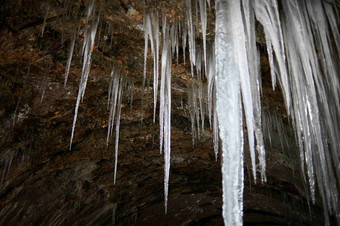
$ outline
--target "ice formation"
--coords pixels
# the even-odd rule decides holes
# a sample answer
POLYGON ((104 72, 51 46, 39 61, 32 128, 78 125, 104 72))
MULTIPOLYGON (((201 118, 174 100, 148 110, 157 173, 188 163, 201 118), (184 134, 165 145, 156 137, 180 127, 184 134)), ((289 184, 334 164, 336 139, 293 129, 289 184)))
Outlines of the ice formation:
POLYGON ((240 37, 236 27, 241 22, 239 17, 240 9, 236 2, 216 1, 216 31, 215 40, 216 62, 216 110, 218 118, 218 122, 220 137, 222 145, 222 177, 223 205, 222 212, 225 225, 242 225, 243 207, 243 144, 242 117, 240 81, 240 73, 238 65, 238 60, 235 56, 240 49, 235 39, 240 37), (232 21, 233 16, 236 16, 234 25, 232 21))
POLYGON ((45 13, 43 23, 41 34, 41 37, 43 37, 46 23, 47 17, 49 13, 50 7, 50 5, 49 4, 45 4, 44 8, 45 6, 45 13))
POLYGON ((164 170, 165 174, 164 181, 165 212, 167 212, 168 195, 168 191, 170 171, 170 161, 171 147, 170 149, 171 141, 171 74, 172 58, 171 56, 169 26, 167 23, 166 15, 164 13, 163 17, 162 30, 163 43, 162 47, 161 70, 160 98, 160 110, 159 114, 160 136, 160 151, 164 150, 164 170))
POLYGON ((65 75, 64 86, 66 87, 67 82, 70 69, 72 59, 73 55, 74 48, 76 39, 76 33, 75 33, 72 38, 71 41, 70 49, 68 54, 68 58, 66 68, 65 75))
POLYGON ((100 16, 100 14, 97 15, 95 10, 93 10, 94 6, 94 0, 92 0, 90 6, 89 4, 85 29, 83 49, 82 48, 83 60, 83 65, 80 83, 79 84, 78 94, 76 103, 73 123, 72 128, 70 143, 70 148, 71 150, 73 137, 75 129, 75 128, 78 112, 80 101, 83 100, 87 83, 88 77, 90 73, 91 63, 92 59, 91 58, 97 30, 99 22, 100 16), (88 29, 87 24, 90 17, 91 15, 93 18, 93 20, 91 25, 88 29))
MULTIPOLYGON (((222 146, 223 216, 226 225, 241 225, 243 213, 243 131, 245 122, 252 165, 253 178, 256 181, 258 171, 262 182, 266 181, 266 168, 262 124, 266 135, 272 126, 279 133, 282 144, 287 143, 280 118, 275 115, 266 114, 262 118, 261 93, 260 60, 255 27, 256 20, 263 27, 273 89, 280 85, 288 115, 291 117, 300 150, 301 170, 307 174, 312 200, 315 200, 316 185, 323 201, 326 224, 329 224, 329 214, 334 214, 340 219, 339 213, 340 149, 339 143, 340 137, 340 92, 339 69, 340 37, 337 21, 336 9, 326 1, 316 0, 290 0, 284 1, 270 0, 216 0, 215 40, 207 42, 207 13, 213 3, 208 0, 191 1, 185 0, 185 19, 178 21, 167 21, 166 14, 162 14, 161 35, 160 31, 160 13, 156 11, 145 12, 143 26, 145 45, 144 53, 143 94, 147 77, 147 68, 149 45, 153 63, 153 98, 154 112, 153 119, 155 123, 158 95, 159 99, 160 151, 164 155, 164 185, 165 211, 167 208, 170 165, 171 103, 171 73, 172 59, 176 56, 178 64, 180 46, 183 51, 183 63, 186 63, 187 39, 191 73, 188 77, 188 96, 189 112, 192 128, 193 143, 204 133, 205 127, 204 121, 207 116, 214 135, 214 150, 217 161, 220 142, 222 146), (202 42, 196 42, 201 27, 202 42), (201 25, 197 22, 199 17, 201 25)), ((80 101, 83 99, 91 65, 91 56, 100 16, 96 13, 94 0, 91 0, 87 10, 82 51, 83 65, 75 111, 70 146, 71 147, 80 101)), ((123 76, 114 68, 111 73, 108 104, 110 111, 107 140, 107 146, 115 124, 115 182, 117 169, 119 130, 123 85, 123 76)), ((65 74, 65 85, 70 68, 75 39, 72 37, 65 74)), ((132 105, 133 90, 129 97, 132 105)))
MULTIPOLYGON (((328 223, 328 212, 335 214, 339 212, 337 190, 339 186, 334 178, 339 178, 339 170, 333 170, 332 166, 339 167, 339 124, 339 84, 337 64, 334 60, 336 56, 331 47, 333 41, 339 53, 339 32, 336 26, 336 15, 333 7, 321 0, 305 1, 290 0, 282 2, 282 12, 280 12, 278 2, 263 0, 256 1, 240 0, 225 1, 219 0, 215 1, 216 15, 215 41, 208 49, 206 38, 207 14, 207 3, 210 8, 210 1, 200 0, 199 5, 203 44, 203 55, 200 46, 196 44, 195 36, 199 28, 197 22, 198 12, 196 3, 186 0, 186 21, 180 23, 184 64, 185 62, 186 42, 187 36, 189 43, 189 56, 191 68, 191 77, 188 87, 188 96, 189 112, 192 128, 193 144, 204 129, 205 107, 208 113, 210 125, 214 133, 214 148, 217 160, 220 138, 222 143, 223 203, 223 214, 226 225, 242 225, 243 191, 243 110, 246 123, 252 166, 253 177, 256 183, 256 172, 259 167, 261 181, 266 182, 265 168, 266 169, 262 124, 260 63, 259 52, 256 42, 255 19, 263 26, 271 71, 273 89, 280 84, 288 114, 292 117, 301 151, 302 171, 306 162, 311 194, 314 200, 316 177, 324 204, 326 223, 328 223), (203 74, 207 80, 207 89, 202 89, 203 74), (207 104, 203 101, 207 95, 207 104), (258 156, 257 162, 255 149, 258 156)), ((163 75, 166 70, 164 55, 169 47, 166 43, 171 43, 173 56, 179 42, 176 32, 177 23, 170 28, 170 40, 163 34, 162 69, 162 79, 160 89, 161 101, 160 105, 161 145, 162 150, 164 131, 164 80, 163 75)), ((266 131, 269 125, 275 127, 279 134, 282 145, 287 144, 281 121, 275 116, 263 121, 266 131)), ((146 27, 146 38, 150 32, 146 27)), ((166 179, 170 176, 166 173, 166 179)))

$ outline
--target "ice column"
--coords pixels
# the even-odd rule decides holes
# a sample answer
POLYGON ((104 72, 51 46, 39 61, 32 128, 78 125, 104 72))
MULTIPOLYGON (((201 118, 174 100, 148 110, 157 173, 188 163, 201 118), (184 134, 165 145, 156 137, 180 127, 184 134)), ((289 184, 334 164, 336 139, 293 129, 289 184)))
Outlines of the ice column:
POLYGON ((239 7, 239 1, 230 1, 216 0, 216 32, 215 41, 216 63, 216 107, 219 124, 219 130, 222 143, 222 175, 223 197, 223 216, 225 225, 242 225, 243 207, 243 150, 242 119, 241 100, 239 72, 235 58, 236 52, 233 37, 233 26, 237 26, 236 18, 232 18, 234 7, 239 7))

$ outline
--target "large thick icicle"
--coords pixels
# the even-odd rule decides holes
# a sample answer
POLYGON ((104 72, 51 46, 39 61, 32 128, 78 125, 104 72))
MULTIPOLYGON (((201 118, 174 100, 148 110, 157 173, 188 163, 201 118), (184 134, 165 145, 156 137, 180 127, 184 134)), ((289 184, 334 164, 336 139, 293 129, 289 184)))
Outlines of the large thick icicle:
POLYGON ((241 100, 239 71, 235 57, 237 49, 234 43, 236 37, 235 28, 241 22, 236 19, 242 19, 239 17, 234 17, 233 13, 241 13, 239 7, 239 1, 230 1, 216 0, 216 34, 215 38, 216 64, 216 107, 219 124, 219 130, 222 143, 222 175, 223 197, 223 216, 225 225, 242 225, 243 207, 243 162, 242 117, 241 100))
POLYGON ((160 151, 164 150, 164 165, 165 163, 164 171, 165 173, 164 182, 165 212, 167 212, 168 194, 169 179, 170 169, 170 157, 171 151, 170 147, 171 139, 171 73, 172 59, 170 45, 171 44, 169 30, 169 26, 166 21, 166 16, 164 13, 163 18, 162 30, 163 38, 162 54, 161 63, 161 73, 160 96, 160 110, 159 114, 160 134, 160 151))
MULTIPOLYGON (((74 118, 72 128, 70 143, 70 149, 71 151, 73 137, 77 118, 80 101, 83 100, 87 83, 88 77, 90 73, 91 63, 92 59, 91 58, 95 39, 98 25, 100 16, 100 14, 99 13, 97 17, 94 9, 93 11, 92 9, 94 2, 92 0, 93 4, 90 4, 89 8, 89 12, 92 12, 92 17, 94 17, 91 25, 90 28, 85 27, 86 33, 85 31, 84 42, 84 48, 83 65, 80 83, 79 82, 79 87, 77 99, 75 109, 74 118)), ((90 15, 88 15, 87 17, 87 21, 88 19, 90 15)))

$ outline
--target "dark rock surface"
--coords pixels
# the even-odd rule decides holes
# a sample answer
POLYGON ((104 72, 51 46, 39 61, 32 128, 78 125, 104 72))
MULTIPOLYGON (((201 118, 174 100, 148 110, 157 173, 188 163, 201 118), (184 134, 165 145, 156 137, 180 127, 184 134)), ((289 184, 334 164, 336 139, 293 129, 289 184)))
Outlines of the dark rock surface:
MULTIPOLYGON (((173 85, 176 89, 173 98, 170 183, 168 213, 164 215, 163 176, 163 157, 159 152, 159 139, 158 124, 152 122, 153 107, 151 89, 144 101, 143 111, 144 117, 142 126, 140 119, 142 100, 141 95, 144 41, 142 32, 137 25, 142 23, 142 3, 124 0, 116 1, 100 1, 102 27, 111 24, 113 31, 112 36, 95 44, 91 72, 84 100, 80 106, 72 151, 69 146, 74 110, 82 66, 79 51, 81 47, 76 47, 67 86, 63 86, 66 61, 72 29, 79 25, 86 2, 74 1, 69 16, 60 14, 68 1, 49 1, 51 9, 47 21, 43 38, 41 32, 45 10, 40 1, 25 1, 8 1, 1 6, 0 53, 0 225, 213 225, 223 225, 220 158, 216 163, 213 148, 212 133, 207 127, 204 136, 192 146, 190 118, 188 113, 185 75, 190 73, 190 65, 173 65, 173 85), (117 184, 113 185, 114 155, 114 138, 106 149, 106 138, 108 114, 107 103, 109 76, 113 61, 122 66, 129 82, 134 82, 134 101, 130 108, 128 89, 124 92, 120 133, 117 184)), ((267 115, 275 115, 283 121, 282 132, 274 128, 269 131, 271 138, 266 137, 267 183, 254 185, 249 169, 250 163, 246 144, 244 210, 244 225, 320 225, 324 223, 319 201, 314 205, 308 202, 308 191, 300 173, 299 156, 293 132, 286 115, 280 90, 272 91, 267 58, 263 48, 261 61, 263 84, 263 105, 267 115), (287 137, 279 137, 284 132, 287 137)), ((168 7, 169 13, 176 9, 180 10, 180 0, 167 3, 148 4, 154 7, 168 7)), ((81 43, 82 37, 78 36, 77 43, 81 43)), ((147 67, 151 70, 151 60, 147 67)), ((178 14, 172 13, 174 19, 178 14)))

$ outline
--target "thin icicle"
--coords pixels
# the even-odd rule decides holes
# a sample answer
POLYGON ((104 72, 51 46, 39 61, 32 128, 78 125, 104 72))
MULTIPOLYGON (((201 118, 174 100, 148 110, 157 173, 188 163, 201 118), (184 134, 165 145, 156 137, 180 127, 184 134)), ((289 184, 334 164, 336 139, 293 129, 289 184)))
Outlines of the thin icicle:
POLYGON ((199 1, 200 9, 200 13, 202 29, 203 46, 204 52, 204 65, 205 73, 207 73, 207 62, 206 45, 206 38, 207 20, 207 13, 206 0, 201 0, 199 1))
POLYGON ((65 74, 64 87, 66 87, 67 82, 70 68, 73 55, 74 48, 76 39, 76 33, 72 36, 70 49, 69 51, 67 63, 66 68, 65 74))
POLYGON ((185 66, 186 57, 185 52, 186 52, 187 34, 187 24, 185 23, 183 23, 183 27, 182 31, 183 29, 182 36, 182 40, 183 56, 183 62, 185 66))
POLYGON ((115 133, 116 131, 115 138, 115 154, 114 171, 114 185, 116 182, 117 167, 118 161, 118 153, 119 135, 120 124, 121 112, 122 92, 123 86, 123 78, 121 75, 120 80, 120 82, 119 89, 117 111, 116 128, 115 133))
POLYGON ((159 47, 160 43, 159 38, 159 19, 158 12, 151 12, 147 14, 146 13, 144 20, 144 37, 145 41, 144 64, 144 77, 146 73, 146 64, 147 54, 148 44, 147 37, 149 37, 151 45, 151 51, 153 59, 154 65, 153 70, 154 68, 154 77, 153 75, 154 80, 153 87, 154 93, 153 98, 154 96, 154 107, 153 122, 155 123, 156 110, 158 91, 159 69, 159 47))
POLYGON ((196 48, 195 39, 195 32, 193 24, 192 13, 192 4, 191 0, 186 0, 185 3, 186 3, 187 15, 187 24, 188 28, 187 33, 188 31, 189 47, 189 55, 190 59, 191 69, 192 77, 193 75, 193 66, 196 65, 195 58, 196 60, 196 53, 195 46, 196 48))
POLYGON ((115 114, 117 107, 116 108, 119 94, 119 90, 120 86, 119 85, 120 77, 120 73, 113 68, 111 72, 111 79, 110 83, 108 99, 109 103, 110 114, 109 115, 108 125, 107 142, 106 146, 108 147, 109 141, 109 139, 112 135, 114 122, 115 118, 115 114))
POLYGON ((156 108, 157 102, 158 90, 159 70, 159 47, 160 43, 159 38, 159 18, 158 13, 154 13, 151 17, 152 23, 152 30, 153 38, 155 43, 154 62, 154 84, 153 88, 154 94, 154 115, 153 122, 155 123, 156 108))
POLYGON ((195 140, 197 139, 196 123, 195 118, 196 120, 195 107, 194 101, 196 101, 195 98, 194 92, 196 92, 194 88, 194 85, 192 80, 191 80, 189 85, 188 86, 188 105, 190 118, 191 126, 192 144, 194 148, 195 144, 195 140))
MULTIPOLYGON (((147 23, 148 23, 148 18, 145 14, 143 20, 144 39, 144 48, 144 62, 143 79, 143 85, 142 90, 144 95, 145 82, 146 78, 147 63, 148 45, 148 38, 150 31, 148 30, 149 26, 147 23)), ((142 96, 142 100, 144 97, 145 96, 142 96)))
POLYGON ((41 37, 43 37, 46 23, 47 17, 50 9, 50 5, 48 4, 46 4, 45 7, 45 13, 43 23, 41 34, 41 37))
POLYGON ((208 107, 209 120, 210 128, 212 128, 212 121, 213 103, 214 105, 213 101, 214 95, 215 95, 213 91, 215 86, 215 63, 216 65, 215 58, 215 46, 213 42, 212 46, 208 52, 207 61, 207 80, 208 86, 207 84, 208 107))
POLYGON ((216 107, 216 92, 214 92, 213 101, 213 124, 214 142, 214 147, 215 159, 217 162, 219 150, 219 136, 218 123, 218 119, 216 107))
POLYGON ((48 75, 50 71, 51 66, 49 63, 47 67, 46 66, 46 71, 45 71, 43 80, 40 88, 41 92, 40 104, 41 102, 42 104, 45 95, 46 89, 48 85, 48 75))
POLYGON ((159 115, 160 135, 160 152, 162 155, 164 140, 163 141, 164 136, 164 125, 165 97, 165 84, 167 68, 167 60, 169 48, 170 41, 169 38, 166 16, 167 15, 163 14, 162 19, 163 25, 162 23, 163 44, 162 49, 161 68, 161 72, 160 95, 160 100, 159 115))

